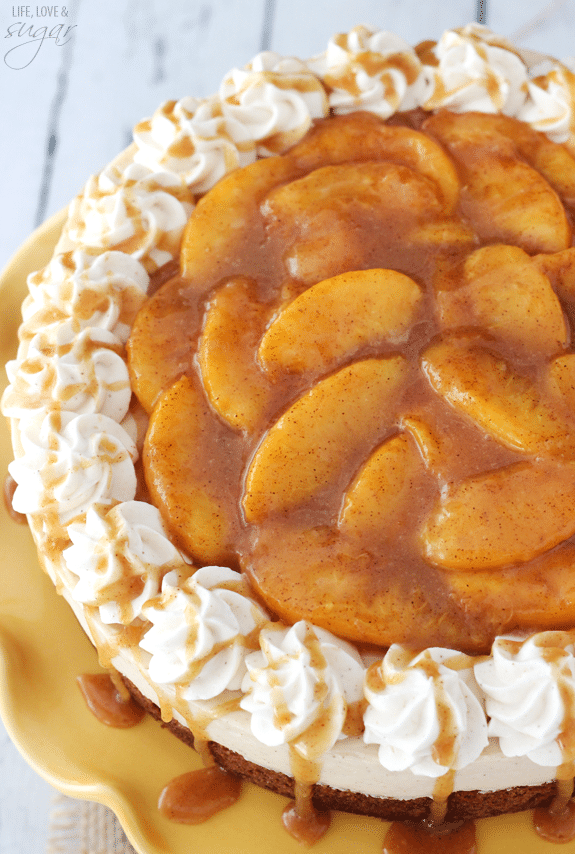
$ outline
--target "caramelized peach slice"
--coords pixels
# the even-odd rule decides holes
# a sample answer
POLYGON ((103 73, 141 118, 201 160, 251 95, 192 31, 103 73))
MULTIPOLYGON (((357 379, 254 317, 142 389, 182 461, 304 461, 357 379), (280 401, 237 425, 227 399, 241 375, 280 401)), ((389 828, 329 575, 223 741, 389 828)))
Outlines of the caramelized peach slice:
POLYGON ((526 562, 555 547, 575 534, 575 464, 567 463, 559 466, 537 460, 533 462, 522 462, 465 480, 453 489, 442 495, 435 509, 426 521, 421 534, 422 552, 427 561, 447 569, 459 570, 484 569, 526 562))
POLYGON ((575 413, 575 353, 568 353, 553 360, 549 365, 548 378, 548 387, 552 395, 556 395, 568 408, 573 413, 575 413))
POLYGON ((474 113, 459 114, 453 122, 448 113, 435 120, 441 126, 443 132, 448 139, 458 141, 463 133, 468 140, 478 144, 487 139, 492 147, 514 151, 544 176, 551 186, 570 204, 575 203, 575 159, 565 146, 553 142, 544 134, 536 131, 527 124, 507 116, 494 114, 474 113), (449 125, 458 127, 455 134, 449 129, 449 125))
POLYGON ((283 371, 298 373, 311 372, 319 374, 335 366, 354 354, 363 345, 376 344, 386 341, 393 345, 404 339, 412 324, 422 299, 421 288, 409 277, 391 270, 374 269, 347 273, 323 281, 309 288, 284 308, 270 325, 262 339, 258 352, 258 358, 263 367, 273 376, 283 371))
POLYGON ((205 318, 203 331, 199 341, 198 358, 205 390, 214 409, 233 428, 249 431, 253 429, 267 409, 271 395, 270 384, 254 359, 254 353, 271 310, 254 299, 254 283, 244 278, 237 278, 221 287, 210 301, 205 318))
POLYGON ((409 433, 413 436, 422 458, 427 468, 437 476, 440 476, 445 468, 447 463, 446 455, 440 438, 436 432, 432 430, 428 423, 418 416, 413 415, 401 418, 401 426, 409 433))
POLYGON ((359 536, 376 533, 382 541, 396 535, 416 502, 416 493, 424 468, 421 456, 407 435, 402 434, 389 439, 375 451, 361 468, 346 493, 339 520, 339 527, 342 532, 359 536))
POLYGON ((446 212, 451 212, 455 206, 458 198, 460 184, 455 167, 443 149, 433 139, 418 131, 405 127, 387 125, 371 113, 360 113, 338 117, 327 123, 320 124, 309 133, 304 140, 295 146, 290 153, 294 160, 307 171, 324 165, 372 160, 384 160, 407 166, 432 180, 440 189, 446 212))
POLYGON ((456 219, 441 219, 436 222, 419 223, 410 230, 406 236, 406 242, 411 245, 418 244, 426 247, 458 249, 466 249, 470 252, 477 243, 473 230, 467 225, 456 219))
MULTIPOLYGON (((152 412, 155 404, 163 390, 169 387, 190 367, 192 355, 191 349, 193 340, 199 329, 198 313, 194 309, 180 306, 175 301, 170 282, 147 300, 137 316, 127 346, 128 362, 132 389, 148 414, 152 412)), ((172 289, 177 290, 177 285, 172 289)))
POLYGON ((152 415, 145 443, 143 458, 146 480, 154 504, 159 508, 179 543, 200 563, 216 563, 230 560, 234 553, 230 544, 237 535, 237 517, 226 497, 219 494, 205 463, 210 455, 209 441, 218 442, 208 404, 189 378, 184 376, 162 395, 152 415))
POLYGON ((533 262, 535 266, 548 276, 560 298, 571 302, 575 301, 575 248, 571 247, 560 252, 551 254, 541 254, 534 257, 533 262))
POLYGON ((253 228, 257 217, 259 201, 274 187, 298 174, 293 162, 289 157, 273 157, 260 160, 249 166, 234 171, 215 185, 199 202, 185 229, 182 243, 181 264, 183 276, 198 283, 198 289, 203 290, 225 275, 236 273, 234 262, 239 246, 253 228))
POLYGON ((542 175, 524 160, 511 139, 500 130, 496 122, 477 130, 477 113, 458 115, 443 111, 425 121, 424 128, 445 145, 464 175, 464 189, 461 195, 462 209, 482 239, 517 244, 529 252, 555 252, 567 248, 571 242, 571 229, 563 206, 556 192, 542 175))
POLYGON ((565 543, 552 551, 537 558, 528 566, 514 567, 507 569, 476 570, 449 572, 447 579, 455 595, 468 613, 486 611, 494 615, 501 614, 501 633, 519 628, 532 630, 535 625, 541 630, 575 626, 575 546, 571 543, 565 543))
POLYGON ((287 622, 305 619, 352 641, 385 646, 402 642, 423 648, 430 645, 449 646, 460 644, 469 649, 487 648, 494 634, 492 624, 478 631, 463 619, 448 594, 450 578, 441 578, 447 574, 435 569, 437 580, 433 587, 441 605, 429 603, 424 587, 418 584, 416 577, 407 580, 378 566, 367 549, 357 550, 355 538, 348 538, 327 527, 302 529, 272 523, 259 530, 255 548, 243 567, 255 589, 272 612, 287 622))
POLYGON ((557 405, 557 401, 543 394, 531 380, 514 372, 499 356, 465 338, 452 337, 442 340, 428 348, 423 355, 422 367, 435 391, 457 410, 468 416, 487 433, 509 448, 530 453, 571 454, 575 451, 575 422, 568 411, 557 405))
POLYGON ((504 245, 495 245, 476 250, 466 261, 464 271, 465 284, 456 290, 439 292, 437 296, 438 316, 442 326, 449 329, 471 325, 477 326, 527 353, 538 351, 547 358, 565 349, 570 337, 561 305, 548 279, 532 262, 530 257, 521 248, 504 245))
POLYGON ((394 405, 405 382, 408 367, 404 358, 398 356, 381 359, 369 359, 354 363, 321 381, 296 401, 268 432, 257 449, 248 471, 243 504, 246 520, 257 523, 268 515, 289 510, 303 504, 339 479, 344 459, 367 453, 389 428, 395 418, 394 405))
POLYGON ((440 217, 443 203, 436 185, 426 177, 407 167, 387 162, 364 162, 322 167, 301 178, 278 188, 269 194, 261 207, 270 231, 279 235, 290 246, 284 257, 289 274, 310 284, 352 269, 366 267, 365 260, 383 240, 403 240, 406 231, 423 218, 440 217))

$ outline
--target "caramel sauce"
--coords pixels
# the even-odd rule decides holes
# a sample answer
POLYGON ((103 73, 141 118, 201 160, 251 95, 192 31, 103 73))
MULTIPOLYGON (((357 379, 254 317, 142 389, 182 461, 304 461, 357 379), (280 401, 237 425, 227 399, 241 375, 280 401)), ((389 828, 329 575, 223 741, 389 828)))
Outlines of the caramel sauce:
POLYGON ((4 481, 4 504, 9 515, 13 521, 19 524, 27 524, 27 519, 26 515, 14 510, 12 503, 17 484, 10 474, 7 474, 4 481))
POLYGON ((331 814, 328 812, 321 812, 314 809, 313 807, 308 809, 303 813, 300 812, 295 802, 290 802, 285 808, 282 813, 282 823, 287 832, 299 843, 308 847, 314 844, 325 835, 331 824, 331 814))
POLYGON ((383 854, 477 854, 477 848, 474 822, 469 821, 464 823, 458 828, 441 833, 433 833, 423 825, 404 824, 396 822, 392 824, 385 838, 383 848, 383 854))
POLYGON ((566 843, 575 839, 575 802, 570 800, 559 809, 540 807, 536 808, 533 812, 533 826, 536 833, 545 840, 556 843, 566 843))
POLYGON ((119 691, 110 674, 106 673, 98 674, 84 674, 77 677, 77 683, 88 707, 97 719, 108 726, 116 728, 130 728, 138 724, 145 715, 144 709, 135 702, 131 696, 119 691))
MULTIPOLYGON (((199 202, 184 235, 183 273, 165 281, 175 267, 158 272, 152 286, 155 291, 136 320, 128 347, 132 384, 146 410, 154 409, 143 465, 152 501, 161 508, 177 541, 200 563, 223 563, 243 569, 269 608, 287 622, 303 618, 356 642, 382 644, 382 618, 372 618, 391 591, 406 608, 405 617, 393 622, 393 641, 415 646, 455 646, 472 653, 487 651, 494 636, 519 626, 536 627, 547 605, 537 593, 517 603, 511 594, 526 585, 524 565, 491 569, 471 579, 464 597, 451 583, 458 577, 439 569, 421 554, 420 530, 439 500, 444 483, 453 488, 471 478, 500 470, 526 458, 447 405, 421 373, 420 357, 443 330, 443 310, 455 312, 459 304, 452 292, 467 294, 463 270, 468 257, 485 242, 474 233, 460 203, 444 226, 460 235, 453 243, 405 239, 405 234, 418 232, 440 214, 406 207, 391 213, 366 191, 365 201, 326 197, 325 208, 314 207, 313 183, 326 164, 350 161, 349 145, 361 150, 356 166, 371 175, 387 144, 377 117, 360 114, 317 122, 304 141, 284 157, 256 163, 225 178, 199 202), (327 277, 374 268, 398 271, 415 281, 424 294, 409 335, 397 342, 379 341, 362 345, 345 359, 405 357, 410 367, 397 419, 343 455, 338 476, 295 509, 270 512, 263 518, 247 519, 245 493, 250 462, 279 416, 316 386, 319 371, 263 370, 257 352, 263 333, 293 298, 327 277), (423 465, 412 477, 408 517, 396 520, 406 534, 393 542, 367 528, 358 534, 343 531, 339 516, 344 494, 370 453, 399 430, 419 447, 423 465), (221 381, 231 360, 237 370, 235 388, 241 389, 240 405, 229 406, 211 380, 221 381), (225 184, 229 189, 230 209, 238 209, 238 229, 227 228, 225 215, 211 201, 225 184), (310 185, 310 205, 291 210, 290 198, 310 185), (322 605, 326 565, 331 574, 329 613, 322 605), (417 425, 422 425, 439 440, 432 448, 417 425), (171 448, 169 461, 158 441, 161 433, 171 448), (326 244, 315 244, 309 235, 326 233, 326 244), (214 534, 209 542, 200 534, 209 524, 214 534), (189 431, 178 424, 193 425, 194 441, 189 442, 189 431), (348 615, 350 600, 356 610, 353 621, 348 615), (496 595, 501 581, 506 595, 496 595)), ((526 383, 535 379, 545 360, 537 354, 528 360, 505 338, 488 338, 495 356, 517 367, 526 383)), ((384 133, 410 130, 418 116, 398 115, 384 133)), ((533 584, 541 586, 547 554, 533 559, 533 584)), ((570 559, 568 542, 558 546, 547 560, 570 559)), ((485 343, 485 329, 475 328, 471 333, 485 343)), ((330 362, 322 371, 332 372, 341 366, 330 362)))
POLYGON ((217 813, 233 805, 238 799, 241 793, 242 780, 212 765, 205 768, 183 774, 170 781, 162 791, 159 798, 158 807, 163 816, 174 822, 193 825, 203 823, 217 813))
MULTIPOLYGON (((312 845, 325 835, 331 824, 331 813, 317 810, 312 802, 313 783, 305 779, 305 773, 298 777, 296 769, 295 780, 295 800, 288 803, 282 814, 282 823, 287 832, 301 844, 308 846, 312 845)), ((294 765, 292 752, 292 767, 294 765)), ((308 774, 311 766, 308 766, 308 774)))

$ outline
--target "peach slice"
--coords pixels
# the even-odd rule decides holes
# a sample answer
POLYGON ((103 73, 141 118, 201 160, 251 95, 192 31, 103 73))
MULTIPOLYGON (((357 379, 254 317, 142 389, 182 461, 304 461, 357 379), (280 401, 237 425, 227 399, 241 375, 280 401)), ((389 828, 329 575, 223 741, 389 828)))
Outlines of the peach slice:
POLYGON ((568 353, 551 361, 548 372, 548 387, 551 393, 559 397, 571 412, 575 413, 575 353, 568 353))
POLYGON ((193 338, 199 330, 199 322, 198 313, 191 308, 183 308, 175 302, 173 291, 177 290, 177 283, 168 282, 144 303, 137 316, 127 344, 128 363, 130 372, 131 386, 147 413, 151 414, 155 404, 163 390, 167 388, 190 367, 192 354, 191 350, 193 338))
POLYGON ((438 478, 442 478, 447 464, 446 454, 441 441, 439 437, 423 419, 415 415, 408 415, 401 418, 401 425, 406 431, 412 435, 419 450, 420 455, 429 471, 434 473, 438 478))
POLYGON ((480 609, 494 615, 501 613, 501 630, 506 631, 522 628, 532 630, 535 625, 541 630, 571 627, 575 624, 575 544, 567 542, 535 559, 529 566, 521 566, 505 569, 446 571, 448 583, 466 611, 472 613, 480 609))
POLYGON ((354 363, 321 381, 294 403, 268 431, 255 453, 247 474, 243 506, 246 520, 251 523, 260 521, 268 515, 289 510, 306 502, 340 477, 343 462, 353 455, 365 455, 381 439, 395 419, 394 405, 404 385, 408 369, 405 358, 397 356, 381 359, 368 359, 354 363))
POLYGON ((422 299, 421 289, 411 278, 391 270, 374 269, 346 273, 323 281, 311 287, 286 306, 269 326, 259 346, 258 357, 261 364, 273 377, 283 371, 296 373, 313 372, 319 374, 335 366, 354 354, 361 346, 380 343, 384 340, 394 345, 406 337, 422 299))
POLYGON ((537 255, 533 259, 534 265, 549 277, 560 299, 572 302, 575 301, 575 248, 571 247, 558 253, 537 255))
MULTIPOLYGON (((451 141, 456 142, 464 135, 468 141, 478 144, 487 139, 492 147, 511 149, 510 143, 517 154, 537 170, 565 200, 567 204, 573 204, 575 200, 575 159, 565 146, 553 142, 544 134, 536 131, 526 124, 508 116, 492 114, 472 113, 459 114, 453 122, 447 113, 430 124, 440 124, 445 137, 451 141)), ((426 123, 427 129, 431 126, 426 123)))
POLYGON ((152 415, 145 443, 143 457, 146 480, 153 502, 160 510, 178 542, 200 563, 215 563, 229 561, 234 553, 231 544, 237 535, 237 517, 230 504, 213 483, 213 478, 204 463, 209 456, 209 440, 218 440, 214 433, 214 426, 207 402, 188 377, 184 376, 162 395, 152 415))
POLYGON ((524 160, 510 137, 502 132, 497 122, 483 123, 479 132, 476 113, 457 115, 443 111, 425 121, 424 128, 445 145, 464 175, 464 189, 461 195, 463 213, 468 216, 480 237, 487 241, 496 241, 517 244, 529 252, 556 252, 569 247, 571 240, 571 229, 563 206, 556 192, 542 175, 524 160))
POLYGON ((565 349, 569 340, 569 333, 561 305, 548 279, 533 263, 529 255, 519 248, 505 245, 494 245, 479 249, 467 258, 464 269, 465 284, 456 290, 442 291, 437 294, 438 317, 444 329, 474 325, 528 353, 538 351, 547 358, 565 349))
POLYGON ((575 450, 575 419, 549 395, 544 395, 530 379, 514 372, 501 357, 463 337, 451 337, 439 341, 428 348, 422 356, 422 368, 434 390, 458 411, 468 416, 487 433, 510 449, 531 453, 562 454, 566 452, 572 455, 575 450))
POLYGON ((296 162, 308 171, 324 165, 367 160, 380 161, 384 160, 407 166, 432 180, 440 189, 446 212, 452 212, 459 196, 460 184, 455 167, 440 145, 433 139, 418 131, 405 127, 386 125, 374 114, 358 112, 352 115, 338 117, 327 123, 320 124, 307 135, 306 139, 295 146, 290 153, 296 162))
POLYGON ((339 527, 342 532, 358 536, 377 533, 380 540, 395 536, 415 504, 415 495, 424 467, 421 456, 407 435, 400 434, 384 442, 369 458, 357 474, 346 493, 339 519, 339 527))
POLYGON ((284 258, 289 274, 310 285, 347 271, 367 266, 365 260, 382 242, 404 238, 407 231, 424 218, 439 218, 442 212, 442 202, 438 188, 432 181, 409 167, 385 162, 346 163, 318 168, 304 177, 281 186, 269 193, 262 207, 270 232, 285 241, 289 247, 284 258))
POLYGON ((252 585, 271 610, 288 623, 303 619, 352 641, 385 646, 395 643, 406 643, 415 647, 460 645, 465 649, 488 649, 494 633, 491 618, 487 627, 476 628, 466 619, 451 598, 443 598, 442 589, 448 594, 452 574, 433 569, 433 588, 444 606, 440 616, 428 600, 425 584, 419 584, 417 577, 402 579, 375 564, 367 549, 357 550, 357 540, 342 535, 328 527, 302 529, 270 524, 259 531, 255 548, 243 565, 252 585))
POLYGON ((442 494, 435 509, 427 519, 421 534, 422 552, 426 560, 445 569, 458 570, 487 569, 526 562, 562 543, 575 533, 575 463, 558 466, 546 461, 537 460, 533 462, 521 462, 465 480, 454 488, 442 494))
POLYGON ((435 222, 419 223, 412 228, 406 236, 406 242, 411 245, 415 244, 427 247, 456 249, 466 249, 470 252, 477 243, 474 232, 469 226, 459 220, 446 218, 435 222))
POLYGON ((205 390, 214 409, 233 428, 251 432, 268 408, 271 395, 270 384, 254 359, 254 353, 270 313, 271 308, 254 300, 254 284, 250 279, 238 278, 229 282, 218 290, 210 301, 198 347, 198 359, 205 390))
POLYGON ((257 217, 259 201, 274 187, 295 177, 298 173, 290 157, 272 157, 256 161, 251 165, 233 172, 218 182, 198 203, 185 229, 182 242, 181 263, 183 276, 198 283, 199 289, 206 289, 206 283, 212 284, 223 276, 234 273, 234 258, 238 248, 253 228, 257 217))

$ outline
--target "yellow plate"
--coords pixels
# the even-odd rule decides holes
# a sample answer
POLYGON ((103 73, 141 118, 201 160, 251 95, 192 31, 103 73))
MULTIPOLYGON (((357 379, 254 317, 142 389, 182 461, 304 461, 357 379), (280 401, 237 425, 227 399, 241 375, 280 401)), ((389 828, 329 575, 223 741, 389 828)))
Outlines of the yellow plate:
MULTIPOLYGON (((179 826, 162 818, 156 808, 159 791, 172 777, 199 766, 197 755, 149 718, 132 730, 116 730, 103 726, 87 711, 74 680, 78 674, 99 670, 96 654, 66 604, 39 567, 34 546, 27 528, 13 522, 2 505, 0 512, 0 712, 10 736, 29 763, 54 787, 71 796, 97 801, 112 808, 139 854, 206 854, 217 851, 227 854, 256 854, 265 850, 280 854, 301 854, 302 849, 281 829, 280 817, 286 799, 247 784, 239 803, 199 827, 179 826)), ((0 277, 2 329, 0 352, 2 364, 15 355, 20 304, 25 294, 25 275, 47 263, 63 223, 64 214, 52 218, 29 238, 0 277)), ((575 842, 560 846, 544 842, 532 831, 529 813, 478 822, 478 854, 507 854, 514 849, 526 854, 575 854, 575 842)), ((319 854, 347 854, 351 849, 366 854, 380 854, 387 824, 374 819, 337 814, 329 833, 312 849, 319 854)), ((0 475, 3 479, 12 453, 5 421, 0 422, 0 475)))

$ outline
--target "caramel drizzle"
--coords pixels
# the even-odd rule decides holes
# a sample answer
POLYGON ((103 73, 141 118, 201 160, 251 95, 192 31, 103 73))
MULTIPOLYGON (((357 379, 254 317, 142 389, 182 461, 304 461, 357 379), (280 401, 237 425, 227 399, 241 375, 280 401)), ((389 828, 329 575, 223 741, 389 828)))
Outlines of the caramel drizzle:
POLYGON ((399 684, 406 678, 406 670, 410 667, 421 669, 432 682, 439 725, 439 734, 431 749, 432 760, 442 767, 447 767, 448 771, 437 778, 432 795, 432 801, 427 821, 429 825, 435 827, 443 822, 447 811, 448 799, 454 789, 455 767, 458 753, 457 748, 458 730, 454 711, 445 689, 441 675, 440 666, 456 671, 469 668, 476 659, 464 654, 457 654, 438 665, 432 658, 427 649, 415 666, 411 664, 417 655, 404 648, 402 657, 398 662, 398 672, 384 676, 381 662, 374 663, 368 670, 366 677, 366 684, 373 693, 381 693, 388 685, 399 684))

